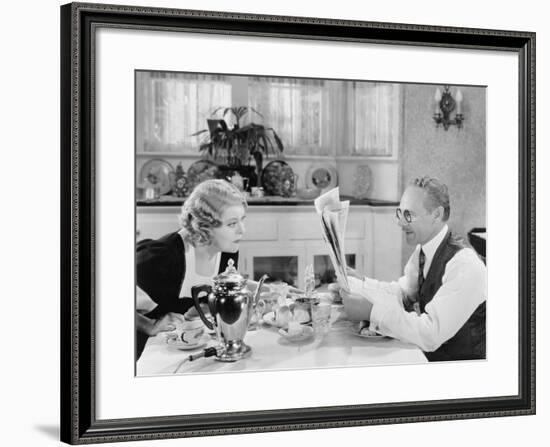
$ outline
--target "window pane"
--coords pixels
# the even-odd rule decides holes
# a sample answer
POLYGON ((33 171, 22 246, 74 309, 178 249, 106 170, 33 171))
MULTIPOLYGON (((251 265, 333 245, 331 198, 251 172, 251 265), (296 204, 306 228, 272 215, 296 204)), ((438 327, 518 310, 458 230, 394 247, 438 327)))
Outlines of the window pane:
MULTIPOLYGON (((328 255, 314 255, 314 271, 316 284, 316 288, 323 285, 336 282, 337 281, 335 272, 329 257, 328 255)), ((355 269, 356 263, 356 254, 347 254, 345 255, 347 266, 355 269)))
POLYGON ((263 115, 263 124, 274 129, 282 140, 287 154, 318 154, 322 145, 323 95, 323 81, 280 78, 250 78, 248 88, 249 106, 254 108, 263 115))
POLYGON ((295 286, 297 282, 298 272, 298 256, 274 256, 262 257, 258 256, 253 258, 253 277, 256 281, 260 279, 263 274, 268 274, 269 278, 267 282, 283 281, 291 285, 295 286))
POLYGON ((274 128, 281 138, 285 147, 285 153, 292 155, 328 155, 391 156, 397 152, 400 104, 399 85, 386 83, 282 78, 253 77, 248 80, 249 105, 262 113, 264 125, 274 128))
POLYGON ((380 156, 391 156, 398 137, 399 88, 398 84, 388 84, 364 82, 354 82, 353 91, 353 112, 355 120, 354 131, 354 155, 380 156))
POLYGON ((197 154, 202 137, 191 135, 207 126, 206 120, 216 108, 230 105, 232 88, 228 78, 223 76, 182 73, 138 72, 136 87, 136 108, 139 112, 138 121, 138 140, 141 146, 137 148, 146 152, 156 152, 161 151, 197 154))

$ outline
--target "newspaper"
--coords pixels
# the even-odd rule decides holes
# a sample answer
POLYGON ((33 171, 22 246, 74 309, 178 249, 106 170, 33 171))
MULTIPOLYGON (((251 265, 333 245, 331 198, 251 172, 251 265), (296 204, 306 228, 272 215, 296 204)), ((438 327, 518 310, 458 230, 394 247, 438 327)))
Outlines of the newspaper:
POLYGON ((334 267, 338 283, 344 289, 349 290, 349 285, 346 273, 347 268, 345 256, 344 239, 346 225, 349 208, 349 201, 340 201, 339 192, 339 188, 336 187, 317 198, 314 203, 317 212, 321 219, 321 225, 323 237, 329 248, 329 256, 334 267))

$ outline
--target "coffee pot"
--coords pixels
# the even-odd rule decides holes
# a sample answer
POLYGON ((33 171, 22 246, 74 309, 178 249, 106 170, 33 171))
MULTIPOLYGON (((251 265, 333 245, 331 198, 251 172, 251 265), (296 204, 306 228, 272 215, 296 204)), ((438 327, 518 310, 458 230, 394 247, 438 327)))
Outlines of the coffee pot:
POLYGON ((191 292, 198 313, 204 324, 211 330, 215 330, 224 349, 215 357, 218 361, 233 362, 251 355, 251 348, 243 341, 256 305, 262 285, 267 276, 266 274, 260 279, 256 292, 252 293, 246 286, 248 275, 241 275, 234 266, 234 261, 230 258, 226 270, 214 278, 214 286, 200 285, 192 287, 191 292), (207 303, 212 319, 207 318, 200 305, 199 295, 207 293, 207 303))

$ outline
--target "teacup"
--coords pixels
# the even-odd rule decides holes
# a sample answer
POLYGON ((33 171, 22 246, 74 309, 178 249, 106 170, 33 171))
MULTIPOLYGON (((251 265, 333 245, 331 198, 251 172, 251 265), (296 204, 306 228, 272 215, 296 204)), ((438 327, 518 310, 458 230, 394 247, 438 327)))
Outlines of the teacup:
POLYGON ((319 302, 319 299, 315 296, 310 297, 300 297, 295 299, 292 308, 293 313, 298 321, 301 323, 309 323, 312 319, 312 306, 319 302))
POLYGON ((175 325, 177 327, 172 331, 166 333, 166 344, 180 348, 188 348, 190 349, 199 346, 203 341, 203 337, 205 333, 205 327, 200 318, 189 320, 185 319, 182 323, 178 321, 175 325))

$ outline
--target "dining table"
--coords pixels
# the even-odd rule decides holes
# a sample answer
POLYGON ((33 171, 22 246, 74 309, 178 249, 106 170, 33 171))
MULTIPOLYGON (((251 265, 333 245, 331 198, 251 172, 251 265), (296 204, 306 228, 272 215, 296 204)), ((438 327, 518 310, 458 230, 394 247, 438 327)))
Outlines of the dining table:
POLYGON ((149 338, 143 351, 136 364, 136 376, 149 376, 200 373, 304 369, 339 367, 359 367, 373 365, 408 364, 426 363, 427 359, 420 348, 412 344, 384 336, 363 336, 359 331, 358 322, 349 320, 342 305, 331 304, 330 324, 315 329, 309 339, 293 340, 281 334, 280 328, 261 319, 254 329, 248 330, 243 341, 253 349, 248 357, 232 362, 219 361, 213 356, 189 361, 189 356, 199 353, 206 348, 220 346, 215 333, 207 337, 206 344, 191 350, 183 350, 167 343, 166 333, 161 333, 149 338))

